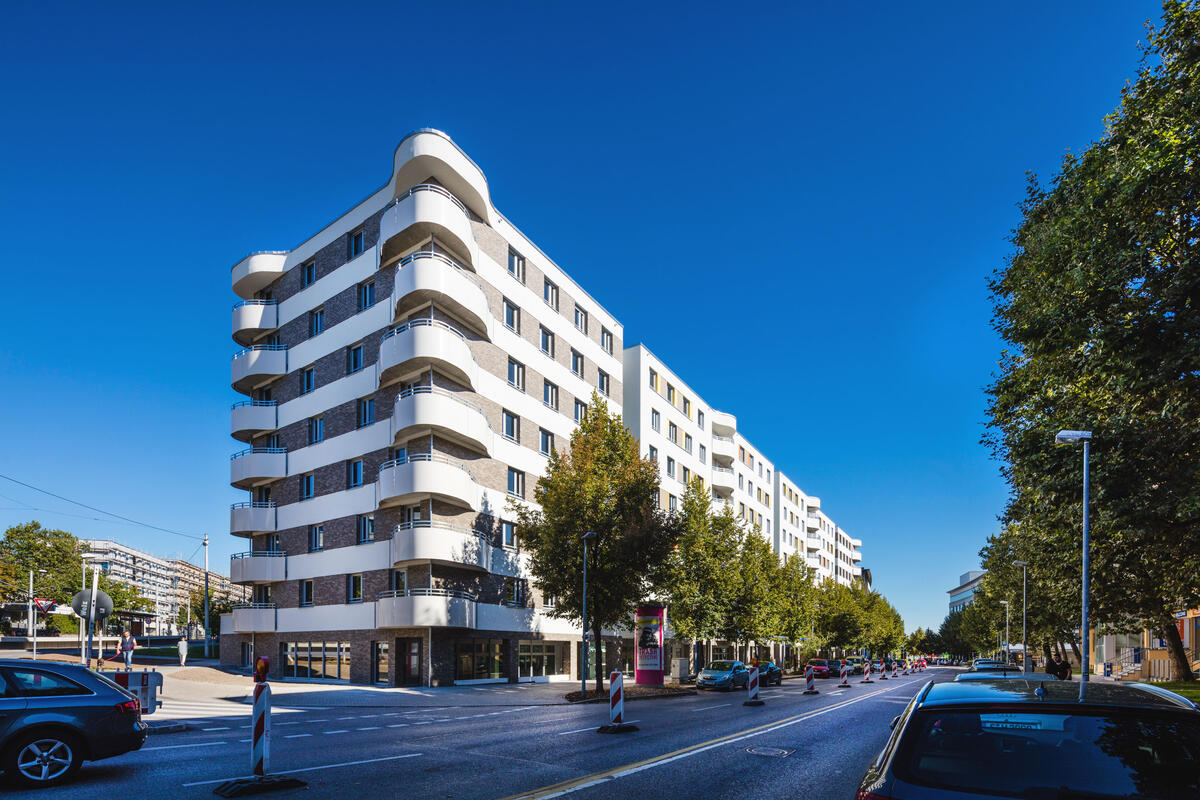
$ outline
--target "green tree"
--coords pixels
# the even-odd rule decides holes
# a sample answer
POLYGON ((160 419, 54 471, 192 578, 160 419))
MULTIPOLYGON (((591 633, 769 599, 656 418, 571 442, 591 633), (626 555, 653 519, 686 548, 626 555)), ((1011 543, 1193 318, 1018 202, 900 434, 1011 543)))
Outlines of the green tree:
MULTIPOLYGON (((629 627, 635 604, 650 597, 653 589, 663 582, 671 552, 679 535, 676 517, 660 509, 655 502, 659 486, 658 465, 639 456, 638 445, 618 415, 611 415, 604 400, 593 392, 589 408, 571 437, 569 451, 552 453, 546 474, 538 480, 534 496, 540 508, 513 501, 511 507, 520 529, 523 545, 530 555, 529 572, 541 589, 558 597, 554 616, 581 621, 583 548, 580 536, 591 530, 598 535, 588 546, 588 627, 598 648, 603 627, 629 627)), ((603 687, 603 669, 596 669, 596 691, 603 687)))
MULTIPOLYGON (((793 556, 775 571, 773 594, 779 599, 778 622, 777 634, 792 643, 813 639, 818 600, 818 591, 814 578, 814 571, 798 556, 793 556)), ((817 643, 808 641, 810 647, 817 643)))
POLYGON ((816 626, 820 636, 830 647, 842 650, 851 650, 865 645, 866 622, 865 611, 851 587, 845 586, 830 578, 826 578, 820 585, 817 597, 817 606, 818 612, 816 626))
POLYGON ((893 606, 879 593, 866 591, 859 583, 851 589, 857 596, 857 603, 865 609, 863 643, 872 653, 882 655, 898 653, 905 640, 903 620, 893 606))
POLYGON ((973 649, 963 637, 962 628, 963 611, 957 610, 947 614, 938 630, 938 636, 942 644, 942 649, 950 655, 965 658, 971 656, 973 649))
POLYGON ((764 642, 776 635, 780 627, 780 611, 781 599, 773 589, 777 583, 776 574, 781 568, 770 544, 756 525, 743 533, 737 557, 734 590, 725 622, 723 638, 745 644, 751 641, 764 642))
MULTIPOLYGON (((1054 433, 1061 428, 1093 430, 1092 607, 1097 623, 1124 625, 1130 618, 1165 632, 1178 674, 1191 676, 1187 658, 1171 614, 1200 604, 1200 424, 1200 199, 1195 175, 1200 146, 1195 123, 1200 116, 1200 8, 1195 0, 1166 0, 1161 26, 1152 31, 1138 79, 1122 91, 1121 107, 1108 116, 1103 137, 1079 156, 1068 156, 1049 187, 1031 181, 1014 237, 1015 254, 991 282, 997 332, 1009 343, 990 393, 988 441, 1002 460, 1013 491, 1004 521, 1031 526, 1078 582, 1081 478, 1079 450, 1053 446, 1054 433)), ((1068 612, 1078 614, 1078 596, 1068 612)))
MULTIPOLYGON (((80 590, 81 569, 79 555, 82 550, 78 539, 66 531, 44 528, 35 520, 8 528, 0 542, 0 602, 25 603, 28 593, 28 580, 30 569, 34 574, 34 595, 53 600, 60 604, 68 604, 75 593, 80 590)), ((77 630, 75 619, 55 615, 44 618, 48 627, 61 631, 77 630)))

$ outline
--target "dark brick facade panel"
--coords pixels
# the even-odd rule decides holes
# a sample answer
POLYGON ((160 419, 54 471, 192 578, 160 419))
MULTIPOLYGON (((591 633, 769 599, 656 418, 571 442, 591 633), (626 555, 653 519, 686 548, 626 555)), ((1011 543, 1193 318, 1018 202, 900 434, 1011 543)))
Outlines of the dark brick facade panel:
MULTIPOLYGON (((316 262, 316 277, 318 281, 349 261, 349 234, 344 234, 319 250, 314 257, 303 263, 316 262)), ((279 301, 286 300, 301 291, 299 263, 273 282, 264 291, 279 301)), ((363 224, 364 234, 364 246, 367 251, 374 247, 378 240, 383 208, 369 216, 363 224)))

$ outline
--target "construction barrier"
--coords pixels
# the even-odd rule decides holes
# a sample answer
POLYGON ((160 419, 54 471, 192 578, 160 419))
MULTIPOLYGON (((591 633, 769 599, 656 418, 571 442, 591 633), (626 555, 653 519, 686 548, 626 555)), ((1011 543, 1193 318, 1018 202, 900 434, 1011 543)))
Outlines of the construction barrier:
POLYGON ((893 671, 892 678, 899 678, 899 667, 897 663, 893 661, 893 671))
POLYGON ((807 665, 805 670, 806 688, 804 692, 805 695, 812 695, 819 694, 819 692, 815 687, 814 677, 815 671, 811 665, 807 665))
POLYGON ((888 671, 886 662, 881 662, 880 676, 879 680, 883 681, 888 679, 887 671, 888 671))
POLYGON ((838 688, 852 688, 848 681, 848 677, 850 668, 844 659, 840 668, 840 676, 841 682, 838 686, 838 688))
POLYGON ((872 668, 873 666, 869 660, 864 663, 864 679, 859 682, 862 683, 874 683, 871 679, 872 668))
POLYGON ((130 671, 119 671, 112 673, 112 679, 120 686, 135 695, 138 699, 142 715, 151 715, 162 705, 162 701, 157 699, 157 694, 163 686, 163 675, 157 672, 144 669, 141 673, 130 671))
POLYGON ((748 698, 743 705, 748 706, 759 706, 764 705, 764 701, 759 698, 759 673, 758 666, 750 665, 747 681, 747 686, 748 698))
POLYGON ((615 670, 609 675, 610 683, 610 724, 615 725, 619 725, 624 722, 623 707, 623 676, 619 671, 615 670))
POLYGON ((270 707, 271 691, 268 683, 255 683, 254 690, 252 721, 251 754, 252 774, 256 776, 264 776, 269 772, 270 740, 270 707))
POLYGON ((902 674, 907 676, 908 674, 909 676, 909 668, 907 660, 904 665, 903 673, 902 674))

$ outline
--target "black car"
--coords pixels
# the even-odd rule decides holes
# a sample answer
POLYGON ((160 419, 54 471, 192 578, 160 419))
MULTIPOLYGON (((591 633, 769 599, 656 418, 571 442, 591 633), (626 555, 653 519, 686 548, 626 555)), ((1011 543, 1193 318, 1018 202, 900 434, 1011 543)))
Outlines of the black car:
POLYGON ((918 800, 922 798, 986 800, 1021 798, 1028 800, 1104 800, 1137 796, 1146 800, 1177 800, 1200 797, 1200 708, 1177 694, 1145 684, 1090 683, 1083 686, 1069 682, 1011 678, 927 684, 892 723, 893 732, 885 747, 864 774, 857 800, 918 800))
POLYGON ((783 677, 782 671, 771 659, 761 659, 758 664, 759 674, 759 686, 764 687, 774 685, 781 686, 783 677))
POLYGON ((139 749, 146 739, 148 727, 141 719, 138 699, 109 679, 80 665, 21 659, 0 659, 0 766, 10 778, 25 785, 45 787, 61 782, 77 771, 83 761, 95 761, 139 749))

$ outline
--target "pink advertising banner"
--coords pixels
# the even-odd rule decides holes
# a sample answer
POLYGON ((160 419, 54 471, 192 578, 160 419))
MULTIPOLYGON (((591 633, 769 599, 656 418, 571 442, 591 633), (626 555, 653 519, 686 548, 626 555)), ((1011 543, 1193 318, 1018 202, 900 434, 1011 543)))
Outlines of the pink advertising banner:
POLYGON ((635 614, 635 683, 646 685, 662 685, 664 681, 665 664, 664 647, 665 609, 661 606, 648 606, 637 606, 635 614))

